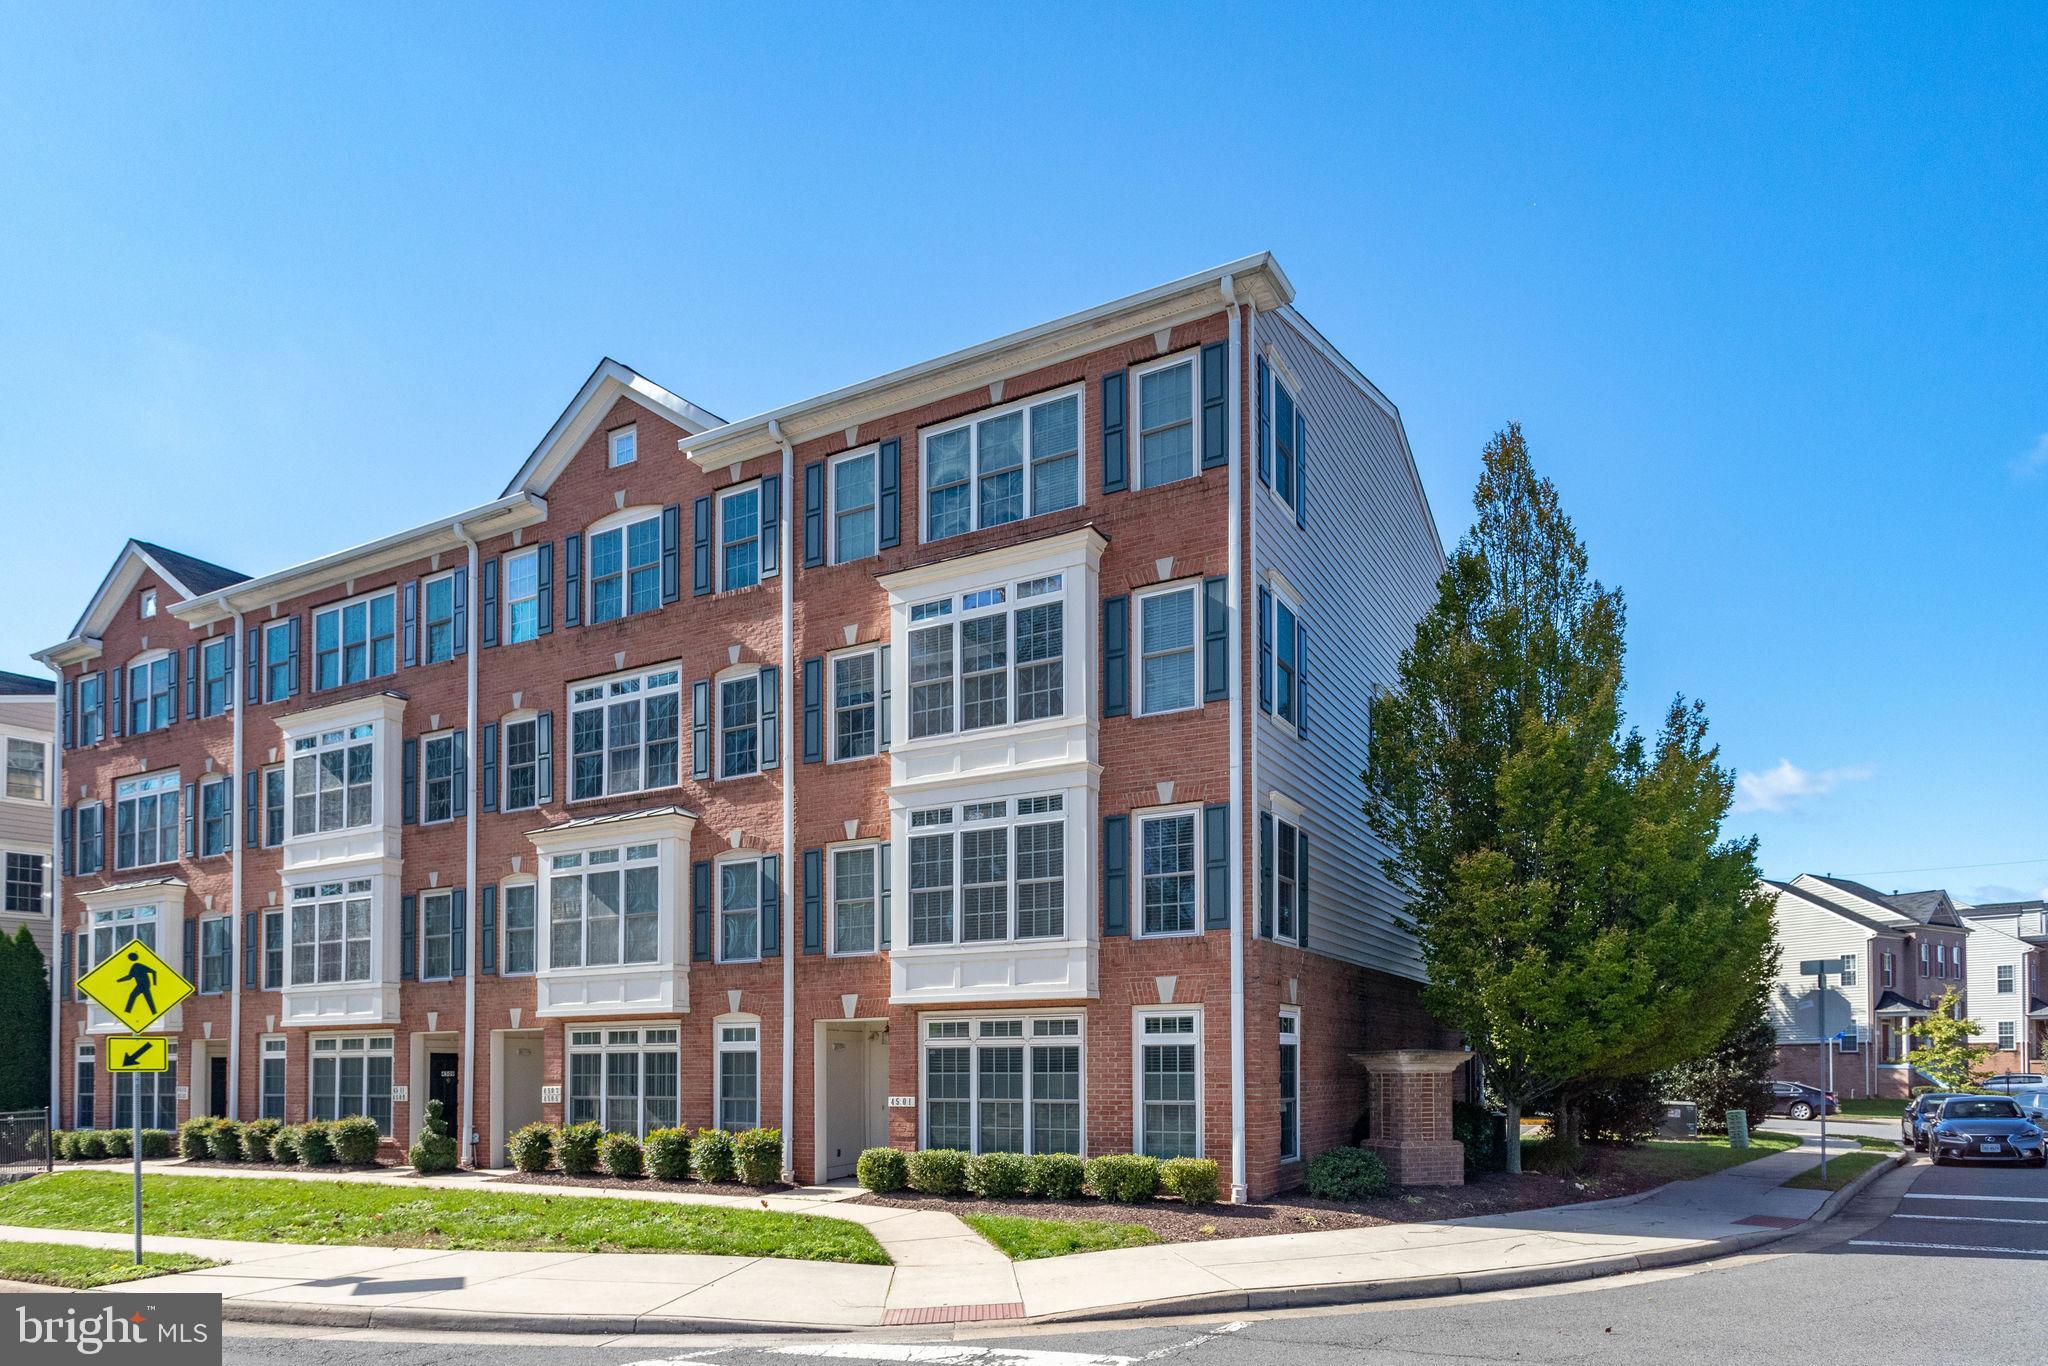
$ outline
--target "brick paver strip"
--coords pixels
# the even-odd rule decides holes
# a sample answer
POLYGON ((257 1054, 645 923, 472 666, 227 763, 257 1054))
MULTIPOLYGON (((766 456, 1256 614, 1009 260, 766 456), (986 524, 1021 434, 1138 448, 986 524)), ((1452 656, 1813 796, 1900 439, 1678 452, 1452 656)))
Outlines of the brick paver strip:
POLYGON ((1020 1302, 956 1306, 934 1306, 886 1310, 883 1319, 883 1326, 931 1325, 1016 1319, 1024 1318, 1024 1305, 1020 1302))

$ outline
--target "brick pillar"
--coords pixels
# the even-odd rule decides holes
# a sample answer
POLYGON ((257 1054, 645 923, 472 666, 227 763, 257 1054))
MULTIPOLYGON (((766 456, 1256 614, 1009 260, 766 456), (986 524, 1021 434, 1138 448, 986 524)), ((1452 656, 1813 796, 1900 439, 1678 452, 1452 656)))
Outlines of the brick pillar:
POLYGON ((1393 1050, 1354 1055, 1354 1060, 1369 1071, 1369 1136, 1363 1146, 1381 1156, 1395 1185, 1462 1185, 1464 1147, 1451 1136, 1455 1073, 1471 1055, 1453 1050, 1393 1050))

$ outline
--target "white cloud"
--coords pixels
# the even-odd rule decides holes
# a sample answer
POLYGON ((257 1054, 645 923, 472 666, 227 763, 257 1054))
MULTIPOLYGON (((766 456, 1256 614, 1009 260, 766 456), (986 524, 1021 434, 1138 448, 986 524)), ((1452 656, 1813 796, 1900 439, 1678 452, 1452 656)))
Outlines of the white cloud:
POLYGON ((1873 776, 1872 767, 1862 765, 1814 771, 1802 768, 1783 758, 1775 767, 1759 772, 1738 773, 1734 806, 1735 811, 1787 812, 1827 795, 1843 783, 1865 780, 1873 776))
POLYGON ((2031 479, 2048 472, 2048 433, 2042 433, 2031 450, 2015 458, 2009 465, 2014 478, 2031 479))

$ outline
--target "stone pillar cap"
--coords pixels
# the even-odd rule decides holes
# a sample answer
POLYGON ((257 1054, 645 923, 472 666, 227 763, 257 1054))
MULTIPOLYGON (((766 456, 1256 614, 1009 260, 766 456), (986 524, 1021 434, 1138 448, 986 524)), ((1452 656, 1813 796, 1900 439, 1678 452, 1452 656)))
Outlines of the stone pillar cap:
POLYGON ((1352 1060, 1371 1071, 1398 1073, 1449 1073, 1475 1056, 1465 1050, 1436 1049, 1398 1049, 1352 1054, 1352 1060))

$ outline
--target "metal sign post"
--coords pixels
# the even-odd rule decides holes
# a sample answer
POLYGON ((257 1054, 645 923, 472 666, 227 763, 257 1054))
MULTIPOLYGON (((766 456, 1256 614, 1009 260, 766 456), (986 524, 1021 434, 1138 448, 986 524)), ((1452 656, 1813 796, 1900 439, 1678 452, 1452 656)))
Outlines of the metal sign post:
POLYGON ((1819 1111, 1820 1117, 1821 1177, 1824 1188, 1828 1180, 1827 1131, 1828 1094, 1832 1091, 1833 1075, 1833 1042, 1825 1031, 1827 979, 1831 973, 1839 976, 1842 965, 1841 958, 1801 960, 1800 974, 1815 976, 1818 992, 1817 1008, 1818 1014, 1816 1033, 1826 1057, 1825 1089, 1819 1111))
MULTIPOLYGON (((139 939, 121 945, 91 971, 79 978, 76 987, 132 1031, 145 1030, 194 992, 194 986, 139 939)), ((133 1184, 134 1263, 140 1267, 143 1260, 142 1116, 140 1101, 140 1073, 168 1071, 169 1043, 165 1037, 138 1034, 108 1036, 105 1064, 110 1075, 130 1074, 133 1184)))

